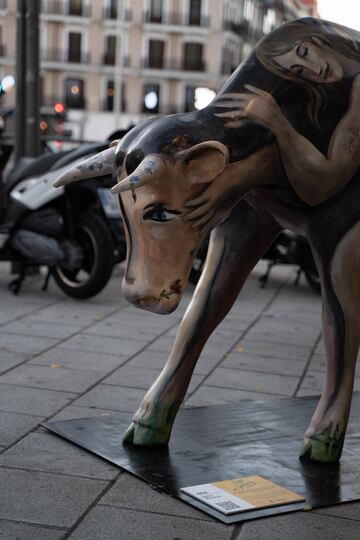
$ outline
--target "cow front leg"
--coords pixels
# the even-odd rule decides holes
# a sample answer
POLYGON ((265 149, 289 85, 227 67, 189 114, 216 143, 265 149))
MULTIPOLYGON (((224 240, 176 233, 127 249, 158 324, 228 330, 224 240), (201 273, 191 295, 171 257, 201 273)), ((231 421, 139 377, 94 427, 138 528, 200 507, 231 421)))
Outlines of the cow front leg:
POLYGON ((183 317, 169 358, 162 372, 147 393, 133 419, 132 423, 124 435, 124 441, 138 445, 152 445, 167 444, 176 414, 185 396, 195 366, 201 352, 209 336, 230 310, 242 286, 253 267, 279 232, 279 227, 269 216, 256 212, 243 200, 225 222, 217 227, 212 233, 205 268, 186 312, 183 317))
POLYGON ((323 334, 327 358, 327 368, 324 389, 319 403, 305 435, 304 445, 301 452, 302 457, 324 462, 335 462, 340 460, 349 416, 352 396, 356 363, 360 340, 360 312, 359 308, 360 290, 360 222, 347 232, 337 247, 332 261, 330 275, 323 275, 323 334))

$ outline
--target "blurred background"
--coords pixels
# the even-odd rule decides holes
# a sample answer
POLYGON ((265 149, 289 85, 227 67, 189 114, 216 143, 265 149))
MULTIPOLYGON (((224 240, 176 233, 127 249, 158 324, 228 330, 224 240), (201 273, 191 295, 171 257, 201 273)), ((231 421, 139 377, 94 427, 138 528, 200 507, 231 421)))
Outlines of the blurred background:
MULTIPOLYGON (((23 0, 0 0, 0 79, 5 80, 0 107, 11 112, 15 107, 17 92, 7 90, 22 61, 21 46, 39 67, 38 73, 30 66, 34 77, 39 76, 34 88, 38 87, 39 129, 42 136, 56 136, 81 140, 94 140, 105 139, 115 130, 124 130, 151 115, 184 112, 202 108, 210 102, 218 89, 261 37, 284 22, 302 16, 318 16, 317 0, 92 0, 47 0, 27 2, 23 0), (24 34, 29 9, 33 10, 31 28, 35 28, 38 19, 38 53, 36 32, 24 34)), ((8 114, 7 132, 15 131, 12 123, 14 115, 8 114)), ((25 85, 22 93, 18 91, 18 101, 28 93, 25 85)))

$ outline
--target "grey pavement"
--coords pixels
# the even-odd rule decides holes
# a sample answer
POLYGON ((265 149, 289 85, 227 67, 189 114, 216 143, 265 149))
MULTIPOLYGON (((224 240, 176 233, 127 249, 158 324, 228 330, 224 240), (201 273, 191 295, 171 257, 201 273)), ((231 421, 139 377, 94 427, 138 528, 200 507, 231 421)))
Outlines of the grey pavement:
MULTIPOLYGON (((360 502, 262 519, 235 526, 227 526, 152 487, 118 468, 70 444, 39 427, 39 423, 48 420, 115 414, 119 411, 134 412, 147 389, 155 379, 166 361, 181 317, 191 297, 193 287, 189 286, 178 310, 166 317, 140 311, 127 304, 121 293, 121 268, 116 268, 110 283, 100 295, 88 301, 76 301, 66 297, 53 283, 46 293, 42 291, 40 276, 28 278, 19 296, 15 297, 5 288, 10 279, 7 264, 0 264, 0 539, 48 540, 69 538, 79 540, 135 540, 143 538, 165 540, 252 540, 359 539, 360 502)), ((200 406, 259 399, 264 400, 318 394, 322 388, 325 366, 325 359, 320 327, 321 300, 303 281, 294 287, 295 270, 291 268, 275 268, 266 289, 260 289, 257 280, 265 268, 261 262, 249 279, 230 313, 209 339, 198 363, 186 397, 185 406, 200 406)), ((360 390, 360 371, 355 387, 360 390)))

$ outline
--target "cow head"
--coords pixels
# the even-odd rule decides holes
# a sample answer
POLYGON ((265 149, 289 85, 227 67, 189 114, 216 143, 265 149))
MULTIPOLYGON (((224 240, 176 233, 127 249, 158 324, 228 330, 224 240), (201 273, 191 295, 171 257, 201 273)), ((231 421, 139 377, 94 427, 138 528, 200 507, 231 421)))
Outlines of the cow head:
POLYGON ((168 155, 153 153, 134 161, 134 151, 124 152, 121 143, 93 157, 66 173, 55 184, 62 185, 91 176, 98 176, 103 173, 108 174, 111 168, 116 174, 118 182, 112 191, 119 195, 127 237, 127 254, 126 269, 123 281, 123 291, 126 298, 137 307, 164 314, 172 312, 177 306, 181 298, 191 268, 193 257, 199 246, 204 234, 184 219, 185 203, 198 195, 226 168, 228 161, 228 152, 226 146, 217 141, 207 141, 185 149, 181 149, 168 155))

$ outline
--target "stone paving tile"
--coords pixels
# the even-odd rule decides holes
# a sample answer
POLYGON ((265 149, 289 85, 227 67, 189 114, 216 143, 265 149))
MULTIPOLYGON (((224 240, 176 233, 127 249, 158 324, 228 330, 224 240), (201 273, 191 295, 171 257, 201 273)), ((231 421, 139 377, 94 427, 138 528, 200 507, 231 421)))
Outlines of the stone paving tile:
POLYGON ((133 339, 139 339, 147 341, 153 339, 157 336, 165 331, 175 324, 175 321, 163 316, 159 316, 153 315, 145 317, 139 315, 134 308, 129 312, 126 308, 108 318, 104 321, 95 324, 86 330, 87 333, 106 336, 130 338, 133 339))
POLYGON ((15 442, 21 437, 34 428, 43 420, 44 416, 34 416, 27 414, 22 414, 11 412, 4 412, 0 411, 0 445, 5 447, 9 446, 15 442))
POLYGON ((193 406, 193 407, 240 402, 242 400, 262 400, 275 399, 283 397, 272 394, 268 394, 263 392, 251 392, 242 390, 226 389, 228 388, 211 387, 206 385, 202 385, 186 402, 186 406, 193 406))
POLYGON ((301 346, 285 343, 275 343, 263 341, 249 340, 246 336, 236 347, 240 347, 241 351, 251 355, 283 358, 291 360, 308 360, 311 350, 311 346, 301 346))
POLYGON ((18 353, 1 351, 0 354, 0 375, 6 371, 20 364, 26 360, 30 356, 25 353, 18 353))
POLYGON ((23 413, 32 415, 47 416, 52 414, 65 405, 77 395, 69 392, 62 392, 51 390, 47 390, 35 388, 28 388, 20 386, 0 384, 0 411, 5 411, 23 413))
POLYGON ((6 520, 0 520, 0 539, 5 540, 59 540, 63 538, 66 529, 44 527, 22 523, 18 523, 6 520))
MULTIPOLYGON (((236 337, 233 339, 228 337, 224 338, 220 338, 219 336, 211 336, 204 348, 201 354, 202 357, 214 358, 218 360, 226 353, 229 351, 236 341, 236 337)), ((149 351, 161 352, 165 352, 169 354, 171 350, 175 340, 174 336, 172 336, 165 334, 155 341, 148 346, 149 351)))
POLYGON ((320 515, 312 512, 297 512, 286 515, 245 522, 242 526, 237 540, 304 540, 306 539, 321 540, 339 539, 344 540, 355 540, 359 535, 359 522, 348 519, 341 519, 333 517, 320 515))
MULTIPOLYGON (((301 386, 301 390, 312 390, 316 393, 321 392, 323 388, 325 379, 325 375, 323 372, 308 370, 306 375, 303 381, 301 386)), ((360 377, 355 377, 354 390, 360 390, 360 377)))
POLYGON ((35 388, 42 388, 52 390, 59 390, 77 393, 82 393, 93 385, 101 378, 102 374, 94 371, 77 370, 60 367, 56 364, 52 365, 55 367, 24 364, 3 375, 0 379, 2 383, 34 387, 35 388))
POLYGON ((314 354, 311 360, 309 365, 309 369, 313 371, 318 371, 324 373, 326 369, 326 359, 325 355, 319 354, 314 354))
POLYGON ((66 348, 58 346, 32 359, 28 364, 51 366, 55 364, 65 368, 97 372, 103 374, 107 373, 122 365, 127 360, 127 356, 105 354, 66 348))
MULTIPOLYGON (((37 310, 28 316, 27 320, 32 321, 38 321, 67 324, 84 327, 93 323, 101 320, 113 311, 114 311, 114 306, 106 303, 103 304, 99 301, 95 302, 96 296, 95 299, 88 300, 85 302, 77 302, 73 299, 65 299, 56 303, 55 305, 46 307, 37 310)), ((118 308, 122 307, 119 302, 118 308)))
POLYGON ((132 355, 141 350, 144 346, 144 342, 142 341, 122 338, 120 339, 113 337, 105 337, 81 333, 63 342, 61 347, 67 348, 100 353, 107 354, 117 354, 122 356, 127 355, 132 355))
MULTIPOLYGON (((141 512, 99 505, 91 510, 75 531, 69 536, 73 540, 98 540, 103 538, 107 540, 144 540, 144 538, 164 540, 173 540, 177 539, 186 540, 230 540, 233 528, 222 524, 199 521, 195 519, 183 518, 172 516, 165 516, 157 513, 141 512)), ((157 511, 156 507, 152 510, 157 511)))
POLYGON ((85 477, 97 479, 108 480, 115 478, 119 473, 119 469, 103 460, 96 457, 90 453, 50 433, 46 429, 38 433, 31 433, 10 449, 1 454, 0 459, 0 467, 22 469, 36 471, 40 471, 80 477, 85 477))
MULTIPOLYGON (((119 414, 118 411, 113 411, 105 409, 72 405, 69 405, 54 415, 49 421, 65 420, 69 419, 80 418, 96 417, 101 416, 115 416, 119 414)), ((39 430, 40 432, 46 429, 40 427, 39 430)))
POLYGON ((50 338, 42 337, 36 337, 26 336, 14 334, 5 334, 7 335, 0 334, 0 356, 3 351, 6 352, 25 353, 29 355, 37 354, 57 344, 59 340, 50 338))
POLYGON ((238 351, 228 354, 221 364, 221 368, 239 369, 271 373, 281 375, 300 376, 303 372, 306 365, 306 359, 296 361, 275 357, 273 358, 269 356, 265 357, 257 356, 238 351))
POLYGON ((349 502, 345 504, 341 504, 330 507, 323 508, 315 510, 314 509, 314 513, 326 516, 340 517, 342 518, 360 521, 360 502, 355 502, 353 503, 349 502))
MULTIPOLYGON (((169 356, 169 352, 152 351, 148 348, 132 358, 128 365, 131 366, 142 367, 146 369, 154 369, 161 370, 164 366, 169 356)), ((205 355, 201 355, 195 368, 194 374, 201 375, 206 375, 217 365, 221 358, 221 356, 210 357, 205 355)))
POLYGON ((143 389, 137 389, 100 384, 73 403, 77 406, 94 407, 106 410, 112 411, 135 412, 139 405, 145 393, 143 389))
POLYGON ((129 363, 129 365, 139 367, 146 369, 152 369, 161 370, 164 366, 169 356, 169 351, 154 351, 147 348, 135 356, 129 363))
POLYGON ((45 322, 32 321, 21 319, 22 320, 15 321, 0 327, 0 333, 20 334, 26 336, 33 336, 64 339, 81 330, 81 326, 70 325, 63 323, 62 324, 45 322))
POLYGON ((320 327, 308 324, 306 325, 294 321, 284 322, 271 319, 262 319, 256 323, 247 334, 247 339, 280 343, 286 343, 298 345, 308 345, 313 346, 317 339, 320 331, 320 327))
POLYGON ((63 476, 57 474, 34 471, 28 471, 0 468, 0 518, 68 528, 72 526, 88 507, 102 492, 109 483, 105 481, 86 478, 63 476))
POLYGON ((298 383, 298 377, 288 376, 281 376, 268 373, 262 373, 243 370, 228 369, 222 368, 217 368, 206 381, 206 385, 237 389, 258 392, 272 393, 285 396, 291 396, 294 392, 298 383))
POLYGON ((158 513, 182 517, 189 517, 204 521, 210 521, 214 522, 213 518, 200 511, 165 493, 153 488, 145 482, 126 472, 124 472, 99 502, 99 504, 116 507, 150 512, 155 510, 158 513))
MULTIPOLYGON (((129 387, 135 388, 139 388, 147 390, 155 381, 160 372, 161 371, 150 369, 146 369, 139 367, 134 367, 130 365, 123 366, 103 381, 104 384, 129 387)), ((204 376, 194 374, 191 380, 188 391, 191 392, 200 384, 204 378, 204 376)))

